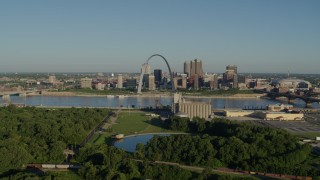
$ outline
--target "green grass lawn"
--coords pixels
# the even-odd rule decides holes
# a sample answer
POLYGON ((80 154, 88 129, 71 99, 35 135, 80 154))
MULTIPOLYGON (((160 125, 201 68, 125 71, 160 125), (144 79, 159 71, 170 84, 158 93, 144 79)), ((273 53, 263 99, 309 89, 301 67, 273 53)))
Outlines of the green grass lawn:
POLYGON ((137 133, 141 131, 142 131, 148 127, 148 123, 146 123, 149 119, 148 117, 143 114, 145 113, 129 112, 123 112, 118 115, 118 119, 116 120, 116 124, 115 124, 112 126, 113 132, 117 133, 121 133, 127 135, 137 133))
POLYGON ((163 126, 162 121, 157 118, 152 118, 144 115, 147 113, 141 112, 123 112, 121 113, 120 113, 118 118, 116 122, 117 124, 112 125, 113 132, 117 133, 121 133, 126 135, 142 133, 149 133, 166 132, 170 132, 170 130, 164 129, 163 126))
POLYGON ((100 133, 95 133, 93 137, 89 142, 90 143, 97 144, 101 144, 108 143, 110 141, 111 137, 111 136, 113 133, 106 132, 102 132, 100 133))
POLYGON ((61 179, 70 180, 77 179, 81 179, 79 175, 78 176, 77 172, 71 171, 67 171, 65 172, 47 172, 45 173, 47 176, 52 175, 56 178, 53 179, 61 179))
POLYGON ((173 132, 174 131, 163 128, 163 124, 162 121, 157 118, 153 118, 153 120, 151 117, 145 116, 146 112, 140 112, 135 111, 133 112, 122 112, 119 114, 115 124, 112 125, 112 132, 99 132, 95 134, 89 143, 100 144, 106 143, 110 142, 111 136, 112 135, 118 133, 120 133, 126 135, 136 134, 147 133, 171 132, 173 132))

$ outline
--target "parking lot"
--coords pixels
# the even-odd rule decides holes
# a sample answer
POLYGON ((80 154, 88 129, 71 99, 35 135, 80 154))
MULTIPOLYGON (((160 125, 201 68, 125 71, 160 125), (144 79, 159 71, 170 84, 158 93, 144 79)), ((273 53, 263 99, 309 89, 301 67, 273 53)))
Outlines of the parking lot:
POLYGON ((287 130, 294 133, 298 133, 315 132, 319 132, 320 134, 320 116, 319 114, 315 115, 314 114, 310 115, 310 114, 306 116, 305 120, 301 121, 297 121, 291 120, 293 121, 277 120, 264 120, 256 118, 248 117, 229 117, 226 119, 234 120, 242 122, 250 122, 257 125, 262 126, 274 128, 279 128, 287 130))
POLYGON ((320 126, 309 122, 307 121, 289 121, 263 120, 259 120, 255 121, 250 121, 253 122, 256 124, 274 128, 279 128, 287 130, 291 132, 299 133, 304 132, 320 132, 320 126))

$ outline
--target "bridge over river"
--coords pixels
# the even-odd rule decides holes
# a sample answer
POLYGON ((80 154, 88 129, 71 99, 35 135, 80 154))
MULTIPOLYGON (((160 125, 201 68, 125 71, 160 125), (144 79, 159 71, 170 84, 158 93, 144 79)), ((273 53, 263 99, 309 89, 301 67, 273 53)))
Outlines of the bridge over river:
POLYGON ((19 96, 23 97, 29 95, 40 94, 40 91, 36 90, 29 90, 25 91, 4 91, 0 92, 0 97, 4 98, 2 99, 10 98, 10 96, 19 96))
POLYGON ((305 95, 300 95, 292 93, 283 93, 275 92, 263 91, 259 91, 267 95, 264 96, 274 99, 278 97, 286 97, 288 99, 288 103, 291 104, 293 104, 295 99, 300 99, 306 103, 306 107, 310 108, 311 106, 312 108, 312 104, 315 103, 315 102, 320 104, 320 99, 318 98, 313 97, 305 95))

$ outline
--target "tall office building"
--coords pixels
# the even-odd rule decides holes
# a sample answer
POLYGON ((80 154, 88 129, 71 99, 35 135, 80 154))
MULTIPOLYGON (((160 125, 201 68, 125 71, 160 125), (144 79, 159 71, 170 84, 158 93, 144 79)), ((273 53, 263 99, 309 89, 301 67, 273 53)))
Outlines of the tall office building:
POLYGON ((224 84, 230 88, 238 88, 238 79, 237 70, 237 66, 233 65, 229 65, 226 67, 226 71, 223 75, 223 78, 224 84))
POLYGON ((146 85, 149 90, 155 90, 155 76, 154 75, 150 75, 150 73, 147 77, 146 85))
POLYGON ((195 74, 194 77, 194 89, 197 90, 199 89, 199 78, 198 74, 195 74))
POLYGON ((234 71, 235 74, 237 74, 237 66, 235 65, 228 65, 226 68, 226 70, 234 71))
POLYGON ((213 77, 209 82, 210 89, 218 89, 218 75, 216 74, 214 74, 213 77))
POLYGON ((118 77, 117 88, 123 88, 123 79, 122 74, 118 74, 118 77))
POLYGON ((200 60, 195 59, 194 61, 191 61, 190 73, 191 75, 189 76, 195 76, 193 75, 198 74, 198 77, 202 77, 203 76, 202 61, 200 60))
POLYGON ((190 78, 192 76, 193 77, 196 73, 196 65, 195 61, 191 61, 190 64, 190 78))
POLYGON ((141 69, 141 72, 145 74, 151 74, 151 69, 149 64, 147 63, 143 64, 143 65, 141 69))
POLYGON ((196 74, 200 75, 199 76, 199 77, 203 77, 203 70, 202 65, 202 61, 200 60, 201 61, 197 61, 196 66, 197 64, 196 69, 196 74))
POLYGON ((150 73, 151 75, 151 69, 149 64, 148 63, 144 63, 142 66, 141 71, 141 73, 145 74, 143 75, 143 79, 142 82, 145 87, 148 82, 147 78, 150 73))
POLYGON ((184 74, 187 74, 188 78, 190 75, 190 70, 191 72, 190 66, 190 62, 186 62, 188 61, 184 62, 184 74))
POLYGON ((155 69, 154 72, 155 79, 155 83, 158 85, 160 85, 160 84, 162 80, 162 70, 160 69, 155 69))
POLYGON ((235 72, 233 80, 233 88, 238 88, 238 76, 235 72))

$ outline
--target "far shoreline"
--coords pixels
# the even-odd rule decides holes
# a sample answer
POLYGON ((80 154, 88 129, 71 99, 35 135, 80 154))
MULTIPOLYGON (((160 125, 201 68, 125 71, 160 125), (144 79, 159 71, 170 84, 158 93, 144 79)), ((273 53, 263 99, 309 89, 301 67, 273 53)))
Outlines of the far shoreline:
MULTIPOLYGON (((104 94, 103 95, 97 94, 84 93, 70 92, 46 92, 42 94, 30 94, 27 96, 47 96, 66 97, 70 97, 74 96, 81 97, 98 97, 115 98, 138 97, 146 98, 150 97, 161 98, 173 98, 173 94, 164 94, 160 93, 150 94, 147 93, 143 94, 118 94, 116 95, 112 94, 108 95, 104 94)), ((260 98, 264 95, 262 94, 238 94, 230 95, 227 94, 223 95, 182 95, 187 99, 191 98, 198 99, 206 98, 211 99, 249 99, 247 98, 253 99, 260 98)))

